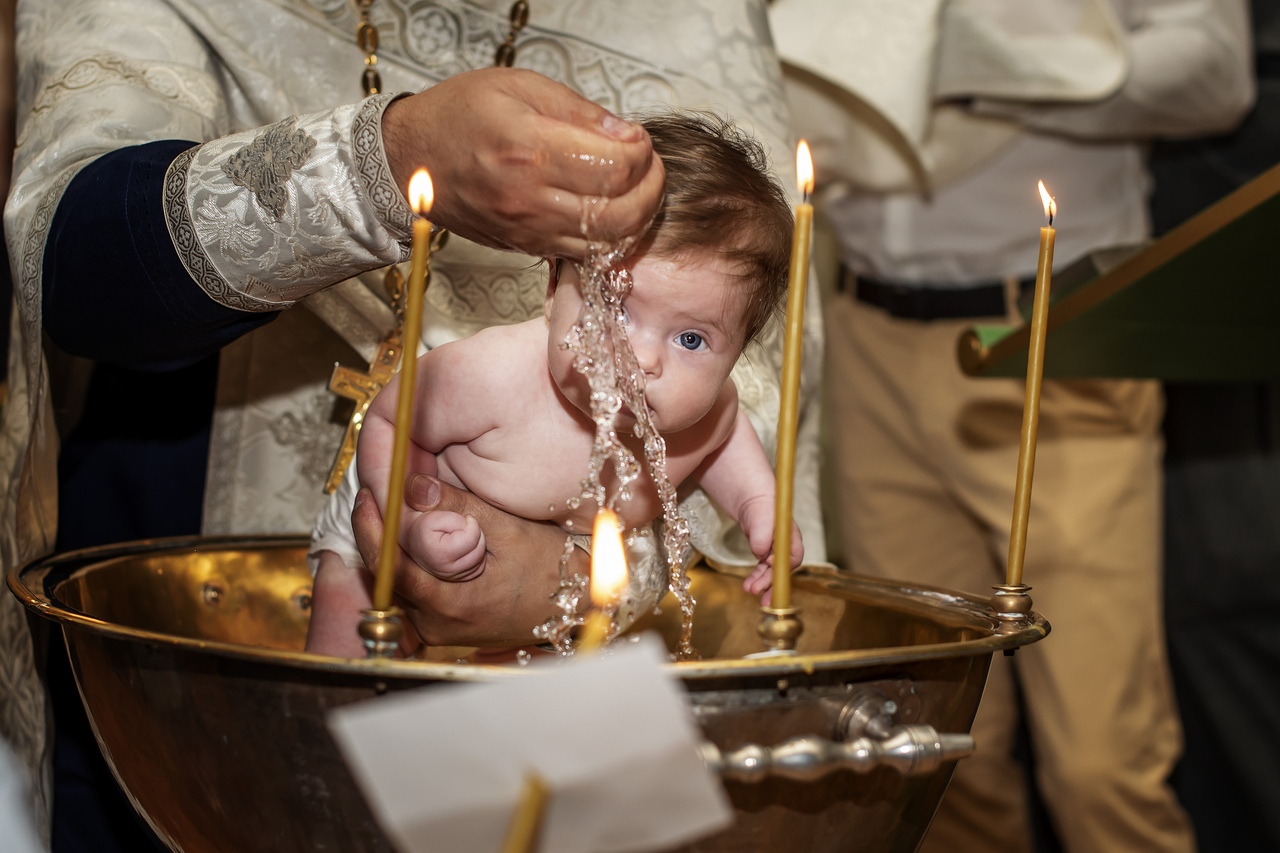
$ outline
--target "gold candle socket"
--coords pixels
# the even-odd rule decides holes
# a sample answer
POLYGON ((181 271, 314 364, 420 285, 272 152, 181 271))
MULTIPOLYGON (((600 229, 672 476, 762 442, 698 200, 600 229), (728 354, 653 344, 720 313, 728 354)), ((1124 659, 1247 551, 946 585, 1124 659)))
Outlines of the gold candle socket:
POLYGON ((362 618, 357 628, 364 644, 368 658, 390 658, 394 656, 404 632, 401 609, 394 607, 384 609, 371 608, 362 611, 362 618))
POLYGON ((799 615, 799 609, 792 607, 783 608, 761 607, 761 617, 756 630, 770 651, 765 654, 794 653, 797 638, 803 633, 803 623, 799 615))

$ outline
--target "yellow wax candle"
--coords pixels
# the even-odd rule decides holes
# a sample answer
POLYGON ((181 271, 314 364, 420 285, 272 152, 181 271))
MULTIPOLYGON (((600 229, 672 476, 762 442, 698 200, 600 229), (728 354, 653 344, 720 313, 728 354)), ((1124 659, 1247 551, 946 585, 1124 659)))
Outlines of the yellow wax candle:
POLYGON ((1057 205, 1041 181, 1038 186, 1049 225, 1040 229, 1039 252, 1029 342, 1025 400, 1017 469, 1006 581, 1007 586, 1021 585, 1029 517, 1031 490, 1036 448, 1048 309, 1055 235, 1052 225, 1057 205))
POLYGON ((797 175, 802 202, 796 206, 789 274, 777 439, 775 517, 772 608, 785 610, 791 606, 791 571, 790 562, 797 431, 803 339, 803 325, 809 266, 813 208, 809 201, 813 186, 813 165, 807 141, 801 140, 797 150, 797 175))
POLYGON ((530 853, 536 849, 543 816, 549 792, 543 779, 534 772, 525 776, 520 800, 501 849, 501 853, 530 853))
POLYGON ((374 610, 387 610, 391 605, 396 560, 398 553, 398 530, 402 508, 406 463, 411 427, 418 344, 420 333, 423 298, 431 248, 431 224, 426 218, 433 201, 433 186, 426 169, 418 169, 411 178, 408 195, 417 217, 413 225, 410 274, 407 287, 399 388, 398 392, 391 468, 384 519, 384 531, 380 549, 372 602, 374 610))
POLYGON ((603 646, 612 628, 614 601, 627 584, 627 564, 619 520, 615 512, 607 508, 601 508, 594 519, 591 567, 591 587, 590 592, 593 608, 586 616, 578 644, 578 649, 583 652, 592 652, 603 646))
POLYGON ((593 608, 585 617, 577 646, 578 650, 583 653, 588 653, 596 651, 603 646, 612 625, 612 619, 606 610, 593 608))

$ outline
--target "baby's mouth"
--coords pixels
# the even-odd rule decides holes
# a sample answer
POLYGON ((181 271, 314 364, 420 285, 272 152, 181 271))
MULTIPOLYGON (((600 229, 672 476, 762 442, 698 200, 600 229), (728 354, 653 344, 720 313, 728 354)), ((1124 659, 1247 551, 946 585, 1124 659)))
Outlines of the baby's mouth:
MULTIPOLYGON (((633 424, 637 423, 640 420, 626 402, 623 402, 618 414, 619 418, 633 424)), ((647 407, 648 415, 648 420, 652 422, 656 416, 651 407, 647 407)))

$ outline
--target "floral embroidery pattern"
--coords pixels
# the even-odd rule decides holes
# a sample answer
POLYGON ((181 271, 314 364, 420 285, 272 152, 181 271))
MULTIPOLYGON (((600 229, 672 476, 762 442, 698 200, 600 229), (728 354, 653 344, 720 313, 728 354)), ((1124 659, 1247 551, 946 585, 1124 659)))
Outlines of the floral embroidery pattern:
MULTIPOLYGON (((283 413, 269 421, 267 425, 277 445, 294 456, 297 460, 294 469, 306 482, 308 495, 319 494, 337 443, 333 424, 334 396, 322 387, 309 398, 296 400, 297 408, 283 413)), ((287 525, 277 529, 289 529, 287 525)))
POLYGON ((236 184, 251 191, 258 202, 279 221, 284 217, 288 196, 286 186, 295 169, 303 165, 316 146, 316 141, 303 130, 296 127, 297 117, 289 117, 273 125, 251 143, 233 155, 223 167, 223 172, 236 184))
POLYGON ((165 176, 163 202, 167 225, 176 252, 190 275, 210 297, 220 304, 243 311, 267 311, 278 310, 278 306, 271 302, 246 296, 228 283, 218 271, 199 239, 187 204, 189 167, 203 146, 196 146, 178 155, 168 168, 165 176))
POLYGON ((216 90, 207 79, 188 67, 178 63, 150 62, 145 64, 108 54, 95 54, 79 61, 48 83, 39 93, 32 108, 32 114, 50 112, 72 97, 105 86, 124 84, 173 102, 183 108, 201 114, 222 113, 216 90))

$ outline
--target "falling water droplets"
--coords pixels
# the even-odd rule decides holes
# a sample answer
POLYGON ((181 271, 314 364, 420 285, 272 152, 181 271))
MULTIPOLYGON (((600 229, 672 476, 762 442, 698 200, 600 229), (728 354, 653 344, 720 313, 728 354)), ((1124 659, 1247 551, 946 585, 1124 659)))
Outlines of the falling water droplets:
POLYGON ((622 305, 632 286, 631 273, 619 264, 632 244, 610 245, 592 242, 580 277, 583 303, 581 319, 566 342, 574 355, 574 366, 586 379, 590 388, 591 414, 596 428, 588 474, 582 482, 582 498, 616 510, 618 502, 632 500, 633 485, 641 476, 640 463, 616 433, 616 417, 624 405, 636 417, 635 434, 641 438, 646 462, 661 502, 665 549, 669 563, 670 589, 681 605, 682 627, 676 654, 681 660, 698 656, 691 645, 693 602, 684 560, 689 548, 689 527, 679 510, 676 490, 666 472, 665 442, 654 426, 644 395, 645 375, 637 362, 626 335, 622 305), (600 478, 607 464, 611 464, 618 487, 608 496, 600 478))

